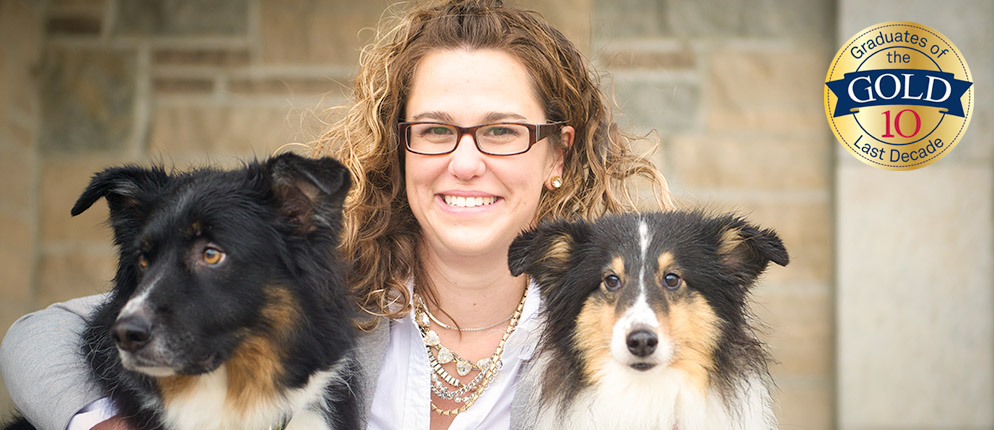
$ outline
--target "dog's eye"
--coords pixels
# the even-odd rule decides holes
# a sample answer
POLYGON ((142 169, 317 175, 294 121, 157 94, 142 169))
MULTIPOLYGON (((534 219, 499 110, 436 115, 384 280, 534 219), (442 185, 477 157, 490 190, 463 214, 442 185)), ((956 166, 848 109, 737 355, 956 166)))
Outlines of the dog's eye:
POLYGON ((144 255, 139 255, 138 260, 138 264, 140 268, 144 269, 148 267, 149 263, 147 257, 144 255))
POLYGON ((223 261, 225 257, 225 253, 217 248, 212 247, 208 247, 204 249, 202 256, 202 261, 207 264, 212 266, 219 264, 223 261))
POLYGON ((671 290, 675 290, 681 286, 682 282, 682 278, 678 275, 671 273, 669 273, 664 276, 663 281, 665 287, 671 290))
POLYGON ((621 288, 621 281, 619 277, 612 274, 613 275, 608 275, 604 278, 603 283, 605 287, 608 291, 615 291, 621 288))

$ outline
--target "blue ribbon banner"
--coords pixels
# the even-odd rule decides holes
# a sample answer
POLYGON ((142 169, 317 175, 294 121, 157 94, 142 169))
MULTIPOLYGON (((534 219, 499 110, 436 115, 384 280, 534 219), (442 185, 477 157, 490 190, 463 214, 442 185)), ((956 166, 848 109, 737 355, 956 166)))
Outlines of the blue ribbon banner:
POLYGON ((955 79, 953 74, 937 71, 914 69, 883 69, 846 73, 842 79, 825 83, 838 98, 833 117, 837 117, 855 113, 854 109, 871 106, 892 105, 916 105, 934 107, 945 110, 946 114, 963 117, 964 113, 961 98, 973 83, 955 79))

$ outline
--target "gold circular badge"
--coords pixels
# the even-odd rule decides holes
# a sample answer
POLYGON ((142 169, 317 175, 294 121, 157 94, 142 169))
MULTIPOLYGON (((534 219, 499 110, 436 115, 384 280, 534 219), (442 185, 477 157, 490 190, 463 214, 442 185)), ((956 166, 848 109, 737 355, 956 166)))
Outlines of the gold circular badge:
POLYGON ((838 141, 854 156, 867 164, 887 170, 912 170, 926 166, 942 158, 952 150, 963 135, 970 121, 974 96, 972 76, 965 60, 957 48, 940 33, 926 26, 910 22, 897 21, 878 24, 862 30, 842 46, 830 65, 825 84, 825 106, 828 122, 838 141))

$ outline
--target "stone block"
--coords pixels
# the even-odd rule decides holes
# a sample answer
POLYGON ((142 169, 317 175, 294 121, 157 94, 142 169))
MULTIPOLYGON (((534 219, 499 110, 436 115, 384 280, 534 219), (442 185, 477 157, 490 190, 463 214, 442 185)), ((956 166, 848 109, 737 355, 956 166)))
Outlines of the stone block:
MULTIPOLYGON (((0 114, 0 119, 5 125, 0 129, 0 133, 5 133, 10 140, 7 141, 20 150, 33 152, 38 144, 39 132, 38 132, 41 115, 41 105, 38 95, 39 87, 37 78, 27 66, 10 68, 8 78, 2 86, 7 86, 6 95, 4 106, 0 111, 7 110, 8 115, 0 114)), ((18 58, 14 64, 31 65, 37 64, 32 60, 22 64, 18 58)))
POLYGON ((32 298, 32 279, 36 246, 34 240, 35 224, 25 216, 12 214, 5 210, 0 210, 0 301, 23 304, 29 303, 32 298))
POLYGON ((116 266, 116 255, 108 241, 107 249, 103 253, 95 249, 85 249, 61 250, 57 252, 42 252, 38 264, 38 294, 37 303, 41 308, 54 303, 107 291, 111 288, 116 266))
POLYGON ((344 97, 346 89, 340 83, 327 78, 285 78, 247 79, 234 79, 229 82, 228 92, 237 95, 274 95, 286 97, 321 95, 329 94, 333 96, 344 97))
POLYGON ((827 130, 821 90, 824 84, 825 66, 830 60, 830 55, 825 51, 795 51, 786 50, 778 52, 757 52, 727 51, 715 52, 710 57, 710 66, 703 85, 703 99, 707 128, 714 130, 740 131, 747 130, 821 133, 827 130))
POLYGON ((746 1, 742 0, 717 0, 695 1, 669 0, 623 0, 619 1, 597 0, 595 34, 598 38, 669 37, 704 39, 740 38, 803 40, 817 42, 824 45, 833 30, 831 17, 834 13, 834 3, 826 0, 805 1, 775 0, 746 1))
POLYGON ((43 29, 43 19, 42 4, 36 1, 12 0, 3 2, 3 7, 0 11, 0 40, 9 41, 16 41, 16 43, 6 43, 0 51, 0 85, 0 123, 6 124, 3 128, 16 125, 22 127, 11 115, 37 115, 38 108, 37 79, 35 73, 42 49, 43 29))
POLYGON ((33 254, 35 220, 29 215, 30 211, 26 210, 13 213, 5 208, 0 209, 0 238, 2 238, 2 242, 0 242, 0 248, 8 248, 23 254, 28 255, 33 254))
POLYGON ((816 135, 806 138, 792 136, 732 135, 681 134, 674 136, 669 140, 667 149, 668 169, 667 175, 690 190, 792 191, 809 190, 826 190, 830 187, 832 153, 835 143, 823 135, 816 135))
POLYGON ((678 133, 694 127, 698 120, 698 113, 700 90, 696 84, 684 82, 674 82, 655 78, 647 79, 642 76, 616 73, 613 82, 608 81, 604 90, 608 97, 616 100, 621 113, 616 118, 622 129, 638 133, 643 133, 654 129, 662 136, 678 133))
POLYGON ((108 0, 50 0, 51 6, 53 8, 88 8, 103 7, 108 0))
POLYGON ((546 19, 552 26, 558 30, 582 52, 591 53, 591 19, 577 19, 577 17, 590 17, 596 20, 597 16, 594 10, 594 0, 547 0, 539 2, 524 0, 511 0, 504 3, 512 6, 527 10, 533 10, 546 19))
POLYGON ((311 111, 291 112, 285 107, 241 105, 217 105, 195 106, 186 105, 182 106, 160 106, 155 110, 151 126, 148 152, 170 156, 193 155, 201 157, 205 154, 220 155, 256 156, 265 157, 284 145, 291 143, 306 143, 320 136, 311 111))
POLYGON ((782 430, 829 430, 836 429, 834 415, 833 393, 831 389, 831 385, 828 381, 808 380, 793 381, 778 380, 778 390, 774 397, 778 419, 778 428, 782 430))
POLYGON ((62 36, 76 36, 74 37, 89 36, 94 37, 99 35, 101 31, 102 25, 101 19, 95 17, 81 16, 58 16, 49 18, 46 23, 46 32, 53 35, 62 36))
POLYGON ((693 38, 697 37, 710 38, 728 38, 742 35, 746 24, 743 16, 747 7, 742 0, 709 0, 699 1, 657 0, 661 3, 662 15, 664 20, 665 35, 693 38))
POLYGON ((33 152, 37 144, 37 132, 33 126, 15 120, 6 123, 0 131, 0 139, 10 143, 12 148, 18 151, 33 152))
POLYGON ((222 67, 231 68, 248 66, 251 61, 251 55, 247 49, 221 49, 199 48, 183 49, 163 48, 155 51, 152 55, 152 65, 157 66, 171 66, 222 67))
POLYGON ((123 163, 124 160, 113 158, 78 158, 80 159, 47 160, 43 162, 41 176, 39 200, 39 236, 43 244, 63 245, 69 243, 112 244, 112 232, 106 224, 108 212, 105 202, 101 200, 79 216, 74 217, 70 216, 70 210, 94 174, 107 168, 123 163))
POLYGON ((0 204, 18 211, 28 211, 32 202, 32 186, 35 165, 32 154, 24 152, 19 148, 2 145, 0 149, 0 172, 3 172, 3 180, 0 184, 0 204))
POLYGON ((210 1, 192 0, 122 0, 118 3, 118 16, 116 23, 115 34, 131 36, 246 36, 248 29, 249 2, 241 0, 214 0, 210 1))
POLYGON ((774 285, 762 278, 753 291, 753 310, 756 316, 770 328, 761 336, 769 345, 774 361, 770 367, 775 378, 819 378, 827 381, 833 379, 834 353, 833 298, 828 283, 822 285, 801 287, 786 285, 774 285))
POLYGON ((214 80, 207 78, 154 78, 152 84, 153 89, 156 94, 161 95, 194 94, 210 94, 214 89, 214 80))
POLYGON ((610 69, 623 69, 661 70, 669 71, 694 68, 696 64, 696 55, 689 49, 680 48, 672 50, 620 50, 612 52, 605 52, 600 54, 601 66, 610 69))
POLYGON ((108 152, 122 149, 131 133, 136 80, 136 64, 133 51, 109 51, 51 46, 48 50, 42 69, 41 87, 43 123, 40 139, 42 151, 77 154, 84 152, 108 152))
POLYGON ((836 10, 836 2, 828 0, 807 0, 803 1, 787 0, 750 0, 741 2, 742 36, 753 38, 789 40, 795 43, 804 42, 821 48, 832 44, 830 40, 834 34, 834 18, 836 10))
POLYGON ((939 163, 911 172, 884 171, 860 165, 843 165, 838 172, 838 186, 838 378, 840 423, 842 428, 994 428, 994 321, 994 262, 992 188, 994 177, 989 166, 974 167, 939 163))
POLYGON ((355 66, 358 62, 359 49, 373 37, 373 30, 362 30, 374 27, 392 2, 385 0, 354 2, 332 2, 320 0, 261 0, 259 5, 261 49, 260 56, 262 63, 269 65, 299 64, 338 65, 355 66))
POLYGON ((665 0, 593 0, 592 31, 596 44, 607 43, 617 39, 658 37, 669 33, 666 17, 667 5, 665 0))
MULTIPOLYGON (((33 245, 29 242, 26 247, 18 248, 11 246, 0 246, 0 300, 21 303, 29 303, 33 297, 32 284, 32 272, 34 265, 33 245)), ((21 227, 28 227, 22 224, 21 227)))

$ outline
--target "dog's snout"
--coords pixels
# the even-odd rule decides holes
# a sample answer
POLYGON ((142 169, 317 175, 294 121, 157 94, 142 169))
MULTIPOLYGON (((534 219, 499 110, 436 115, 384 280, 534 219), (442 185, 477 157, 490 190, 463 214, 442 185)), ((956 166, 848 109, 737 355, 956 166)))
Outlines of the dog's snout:
POLYGON ((642 329, 632 332, 627 336, 626 343, 629 351, 634 355, 638 357, 646 357, 652 354, 658 344, 658 339, 655 333, 649 330, 642 329))
POLYGON ((151 337, 151 324, 146 318, 136 315, 130 315, 118 319, 111 328, 112 335, 118 347, 123 350, 133 352, 141 349, 147 344, 151 337))

